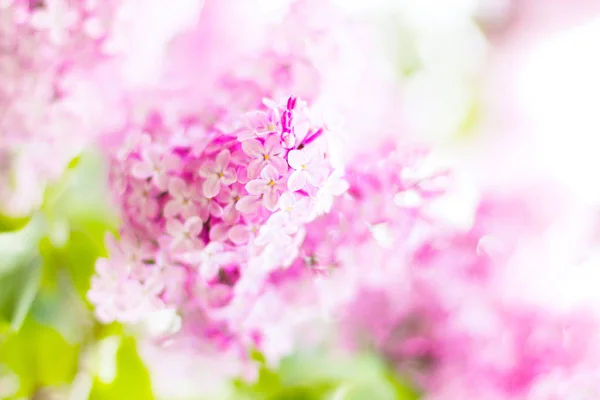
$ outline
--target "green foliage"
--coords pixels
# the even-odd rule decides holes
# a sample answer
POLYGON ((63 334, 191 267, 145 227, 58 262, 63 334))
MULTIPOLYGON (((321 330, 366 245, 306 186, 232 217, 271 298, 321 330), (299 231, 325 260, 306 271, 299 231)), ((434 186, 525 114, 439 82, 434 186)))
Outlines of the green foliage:
POLYGON ((137 352, 135 340, 130 337, 123 337, 116 355, 116 374, 114 380, 109 383, 104 383, 98 378, 95 379, 89 399, 92 400, 113 400, 117 399, 138 400, 151 400, 154 398, 151 387, 150 377, 143 363, 140 359, 137 352))
POLYGON ((0 331, 8 329, 18 330, 23 322, 39 288, 41 273, 41 261, 36 247, 42 232, 42 223, 38 216, 29 222, 26 226, 17 231, 11 232, 5 232, 0 235, 0 283, 0 331))
POLYGON ((262 363, 258 379, 254 384, 249 385, 239 381, 235 382, 236 391, 232 399, 257 400, 361 400, 365 399, 374 400, 414 400, 418 398, 417 394, 411 389, 400 381, 377 359, 371 356, 347 357, 335 357, 317 353, 305 353, 283 360, 278 371, 272 371, 262 363))
POLYGON ((80 345, 76 343, 68 343, 61 334, 51 327, 37 322, 28 317, 18 333, 9 336, 0 346, 0 362, 19 377, 20 387, 17 396, 31 396, 38 388, 50 386, 54 387, 69 384, 72 380, 77 370, 79 355, 80 345))

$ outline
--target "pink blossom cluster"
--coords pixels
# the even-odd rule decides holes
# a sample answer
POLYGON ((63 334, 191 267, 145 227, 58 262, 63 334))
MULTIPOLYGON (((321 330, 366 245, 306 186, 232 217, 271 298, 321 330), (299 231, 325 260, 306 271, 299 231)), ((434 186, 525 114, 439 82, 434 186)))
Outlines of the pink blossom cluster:
MULTIPOLYGON (((516 196, 485 195, 479 202, 472 227, 464 231, 436 221, 416 224, 411 235, 391 236, 392 242, 385 246, 374 246, 375 238, 365 241, 370 244, 364 258, 356 257, 356 250, 346 266, 360 269, 360 277, 351 287, 341 311, 340 327, 344 340, 353 348, 374 348, 404 375, 409 376, 424 393, 425 399, 469 398, 548 400, 576 396, 593 399, 598 395, 598 348, 599 320, 591 302, 559 308, 537 301, 517 275, 528 269, 527 280, 536 279, 531 262, 547 262, 549 267, 558 252, 536 242, 553 226, 560 208, 552 207, 550 215, 523 191, 516 196), (533 247, 537 259, 522 258, 533 247), (372 264, 373 254, 377 254, 377 265, 372 264)), ((560 293, 561 288, 554 286, 549 289, 560 293)), ((387 226, 394 223, 392 218, 387 220, 387 226)), ((348 279, 344 276, 343 284, 348 286, 348 279)), ((567 247, 566 235, 561 241, 567 247)), ((563 271, 572 267, 565 263, 563 271)))
POLYGON ((0 3, 0 130, 0 156, 2 164, 0 171, 0 184, 1 210, 11 214, 26 214, 41 201, 41 196, 47 182, 57 179, 71 159, 80 153, 89 137, 85 132, 90 128, 85 118, 93 111, 88 98, 74 83, 84 68, 94 67, 102 53, 102 44, 107 32, 100 17, 111 12, 109 2, 96 2, 92 1, 70 2, 59 0, 37 1, 7 0, 0 3), (82 132, 74 136, 68 133, 82 132))
POLYGON ((306 105, 294 96, 282 104, 269 101, 261 109, 243 114, 237 127, 230 131, 212 130, 199 139, 194 134, 194 122, 180 128, 185 132, 175 136, 156 120, 149 121, 140 135, 133 134, 114 160, 113 192, 121 205, 123 223, 120 243, 111 252, 109 259, 100 260, 89 295, 102 321, 136 322, 147 316, 149 312, 168 306, 177 306, 186 285, 191 285, 187 298, 204 301, 209 306, 221 306, 229 301, 231 288, 251 267, 266 276, 275 269, 289 267, 297 256, 305 235, 304 226, 331 205, 331 197, 340 194, 345 188, 328 161, 325 129, 314 124, 306 105))
MULTIPOLYGON (((535 301, 528 293, 523 273, 534 262, 552 262, 554 249, 540 239, 553 225, 556 209, 546 207, 554 194, 518 192, 511 198, 486 194, 472 208, 473 223, 466 230, 441 218, 438 206, 457 192, 457 177, 448 169, 432 167, 432 151, 390 138, 382 147, 348 155, 340 145, 337 127, 317 111, 322 102, 335 105, 361 77, 350 72, 355 65, 334 33, 337 22, 327 2, 302 0, 286 4, 280 22, 265 21, 248 1, 205 1, 199 20, 187 24, 185 17, 165 18, 155 47, 120 54, 122 63, 111 63, 94 79, 80 79, 76 86, 83 90, 82 82, 114 83, 117 94, 98 91, 98 102, 109 111, 99 124, 109 165, 111 191, 123 222, 117 238, 107 238, 108 256, 98 260, 88 296, 100 321, 137 324, 166 309, 181 317, 181 330, 165 339, 203 359, 217 358, 228 374, 253 374, 250 351, 259 349, 271 365, 300 348, 330 341, 353 351, 371 347, 424 392, 424 399, 503 399, 552 400, 566 393, 586 395, 596 387, 598 350, 593 337, 600 326, 586 307, 558 310, 535 301), (140 65, 147 62, 161 65, 150 73, 140 65)), ((378 134, 398 132, 394 96, 381 95, 390 89, 343 101, 349 131, 362 135, 358 143, 367 143, 378 134)), ((127 49, 144 31, 127 30, 111 49, 127 49)), ((91 47, 107 43, 99 37, 91 47)), ((375 70, 365 80, 370 87, 375 70)))
POLYGON ((2 0, 0 7, 0 211, 10 215, 28 215, 40 205, 46 185, 59 179, 70 161, 86 150, 95 139, 106 127, 118 122, 118 112, 111 112, 107 119, 106 108, 115 105, 105 103, 113 91, 119 92, 126 88, 125 73, 141 60, 152 66, 170 38, 185 27, 181 7, 191 16, 202 1, 190 0, 164 14, 164 21, 178 21, 170 30, 156 24, 156 37, 144 36, 152 41, 151 49, 139 45, 140 28, 144 28, 153 17, 149 12, 157 9, 157 4, 149 2, 144 13, 136 12, 136 1, 58 0, 2 0))

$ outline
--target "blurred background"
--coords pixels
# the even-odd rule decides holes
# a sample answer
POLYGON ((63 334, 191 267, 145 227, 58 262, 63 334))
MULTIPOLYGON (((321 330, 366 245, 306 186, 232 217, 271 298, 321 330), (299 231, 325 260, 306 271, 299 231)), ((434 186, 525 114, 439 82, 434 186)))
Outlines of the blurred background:
MULTIPOLYGON (((143 326, 97 323, 86 296, 97 257, 106 256, 105 234, 118 231, 119 220, 109 197, 107 164, 94 146, 82 145, 66 152, 60 166, 50 175, 38 162, 69 143, 71 130, 50 146, 34 139, 16 149, 5 150, 0 143, 0 360, 0 399, 165 399, 320 399, 331 386, 350 387, 339 394, 339 399, 417 399, 418 395, 374 357, 365 356, 350 360, 317 354, 301 354, 285 361, 279 370, 263 369, 257 383, 228 382, 225 389, 211 380, 211 358, 199 360, 177 353, 156 364, 156 349, 137 340, 141 332, 166 328, 163 315, 143 326), (373 377, 366 387, 347 385, 359 377, 373 377)), ((380 0, 364 1, 337 0, 348 18, 368 23, 375 33, 368 45, 386 55, 386 65, 380 73, 389 75, 396 108, 383 111, 385 118, 398 119, 405 135, 433 144, 443 156, 480 185, 519 184, 537 176, 559 182, 592 208, 600 204, 600 186, 597 182, 600 117, 596 107, 600 102, 600 1, 590 0, 380 0)), ((350 146, 359 149, 375 139, 377 133, 349 137, 350 146)), ((0 140, 7 140, 10 128, 0 109, 0 140)), ((0 24, 6 23, 4 14, 13 1, 0 1, 0 24)), ((265 9, 277 9, 278 0, 261 0, 265 9)), ((14 80, 7 72, 0 84, 8 87, 14 80)))

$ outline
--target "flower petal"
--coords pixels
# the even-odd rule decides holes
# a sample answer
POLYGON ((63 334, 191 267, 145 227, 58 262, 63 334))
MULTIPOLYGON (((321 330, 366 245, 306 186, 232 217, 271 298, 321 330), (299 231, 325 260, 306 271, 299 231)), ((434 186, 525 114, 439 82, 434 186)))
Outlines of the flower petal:
POLYGON ((152 167, 149 163, 142 161, 138 161, 140 162, 135 163, 132 168, 132 174, 135 178, 140 179, 146 179, 152 176, 154 172, 152 167))
POLYGON ((235 244, 240 245, 246 243, 250 240, 250 232, 248 228, 244 225, 236 225, 229 230, 228 234, 228 238, 235 244))
POLYGON ((242 149, 244 153, 251 157, 258 158, 263 158, 263 154, 265 153, 265 149, 261 143, 258 140, 253 139, 247 140, 242 142, 242 149))
POLYGON ((217 174, 219 171, 218 171, 216 163, 212 160, 208 160, 200 167, 199 174, 201 177, 208 178, 212 176, 217 174))
POLYGON ((267 210, 272 211, 276 210, 277 209, 277 205, 279 198, 278 194, 276 190, 272 188, 271 188, 265 192, 263 198, 263 205, 267 210))
POLYGON ((174 217, 180 213, 182 208, 180 202, 174 199, 168 201, 164 208, 163 213, 164 217, 169 218, 170 218, 174 217))
POLYGON ((288 165, 286 161, 283 157, 277 156, 272 156, 268 161, 270 165, 274 166, 276 169, 280 174, 281 175, 285 174, 288 170, 288 165))
POLYGON ((292 173, 289 178, 288 181, 287 185, 289 190, 293 192, 301 189, 305 187, 306 183, 306 171, 302 170, 297 170, 292 173))
POLYGON ((302 169, 302 166, 308 164, 309 159, 305 153, 305 152, 298 150, 291 150, 288 154, 287 159, 290 166, 294 169, 298 170, 302 169))
POLYGON ((253 195, 259 195, 263 193, 267 190, 268 186, 266 182, 264 180, 260 179, 254 179, 256 180, 252 180, 245 185, 245 188, 248 192, 249 193, 253 195))
POLYGON ((213 226, 212 226, 209 234, 210 240, 215 241, 220 241, 224 240, 227 236, 228 231, 231 227, 224 223, 219 223, 213 226))
POLYGON ((249 214, 253 213, 257 211, 260 204, 260 198, 256 196, 245 196, 240 199, 236 204, 236 209, 242 213, 249 214))
POLYGON ((267 183, 271 181, 277 181, 280 176, 279 172, 272 166, 270 165, 266 165, 262 170, 260 174, 261 178, 267 183))
POLYGON ((166 223, 166 227, 167 233, 171 236, 175 236, 179 234, 183 229, 183 225, 179 220, 175 219, 167 219, 166 223))
POLYGON ((279 135, 271 135, 265 140, 264 149, 265 153, 270 155, 271 156, 275 156, 281 154, 284 150, 280 143, 281 139, 280 139, 279 135))
POLYGON ((187 188, 187 186, 184 180, 180 178, 176 177, 170 179, 168 186, 168 190, 170 195, 174 197, 183 197, 187 188))
POLYGON ((223 170, 223 175, 221 178, 221 183, 226 186, 228 186, 236 182, 236 173, 235 169, 231 168, 230 168, 223 170))
POLYGON ((218 171, 223 171, 229 164, 231 158, 231 154, 229 150, 225 149, 226 150, 223 150, 217 155, 216 160, 216 165, 218 169, 218 171))
POLYGON ((220 181, 216 176, 212 176, 207 179, 203 184, 203 191, 204 195, 208 198, 212 198, 216 196, 219 193, 221 185, 220 186, 220 181))

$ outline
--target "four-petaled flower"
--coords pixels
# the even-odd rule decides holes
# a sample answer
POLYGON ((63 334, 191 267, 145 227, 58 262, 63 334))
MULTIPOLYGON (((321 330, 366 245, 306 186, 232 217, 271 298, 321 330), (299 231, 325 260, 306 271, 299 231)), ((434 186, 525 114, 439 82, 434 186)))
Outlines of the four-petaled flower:
POLYGON ((289 177, 287 186, 290 191, 296 191, 304 188, 307 182, 316 187, 321 186, 328 172, 326 165, 318 152, 302 150, 293 150, 288 153, 288 164, 295 170, 289 177))
POLYGON ((272 211, 276 210, 280 192, 282 192, 282 188, 283 184, 278 171, 273 166, 269 165, 260 172, 260 179, 252 180, 246 184, 245 189, 252 195, 262 195, 263 201, 263 205, 267 210, 272 211))
POLYGON ((253 178, 256 177, 263 168, 268 165, 272 166, 282 175, 286 173, 288 169, 287 161, 282 156, 285 151, 281 145, 279 135, 270 135, 262 145, 258 140, 253 139, 242 142, 242 148, 245 154, 254 159, 248 164, 247 170, 249 176, 253 178))
POLYGON ((183 223, 177 219, 168 219, 166 225, 166 229, 171 238, 171 250, 176 252, 181 251, 188 251, 196 248, 203 247, 204 244, 199 236, 203 228, 203 221, 198 217, 190 217, 183 223))
POLYGON ((204 280, 208 281, 213 278, 219 273, 219 269, 224 265, 233 263, 236 259, 235 254, 227 250, 225 245, 221 242, 216 241, 208 244, 205 248, 200 251, 189 253, 186 258, 188 263, 197 265, 204 280))
POLYGON ((180 159, 175 155, 170 153, 164 155, 160 148, 149 146, 142 150, 140 154, 141 160, 136 161, 132 167, 132 175, 136 178, 142 180, 150 179, 160 190, 166 190, 169 178, 168 173, 178 168, 180 164, 180 159))
POLYGON ((267 111, 254 111, 250 112, 245 115, 245 128, 238 133, 238 140, 243 141, 256 137, 264 137, 272 133, 276 133, 280 131, 280 119, 279 112, 275 109, 270 109, 267 111))
POLYGON ((203 192, 206 197, 212 198, 219 194, 221 189, 221 185, 228 186, 232 184, 236 181, 236 172, 234 168, 228 168, 231 158, 231 154, 229 150, 222 150, 216 157, 215 161, 211 160, 204 163, 200 169, 199 174, 206 179, 203 184, 203 192))
POLYGON ((168 191, 171 198, 166 204, 164 210, 164 217, 171 218, 180 215, 185 218, 189 218, 197 214, 197 202, 200 202, 201 197, 193 185, 188 185, 182 178, 172 178, 168 186, 168 191))

